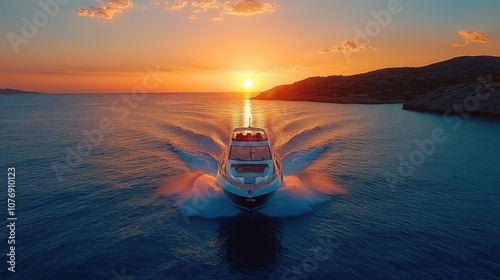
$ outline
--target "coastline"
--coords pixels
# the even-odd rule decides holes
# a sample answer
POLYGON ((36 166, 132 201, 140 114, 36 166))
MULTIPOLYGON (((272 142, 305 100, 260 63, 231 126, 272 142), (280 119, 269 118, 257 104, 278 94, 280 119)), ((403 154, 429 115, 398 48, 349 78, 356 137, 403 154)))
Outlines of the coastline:
POLYGON ((345 104, 393 104, 402 103, 404 110, 453 114, 464 114, 500 117, 500 57, 484 56, 464 56, 421 67, 406 67, 381 69, 366 73, 349 76, 312 77, 291 84, 277 86, 250 99, 253 100, 271 100, 304 101, 345 104))

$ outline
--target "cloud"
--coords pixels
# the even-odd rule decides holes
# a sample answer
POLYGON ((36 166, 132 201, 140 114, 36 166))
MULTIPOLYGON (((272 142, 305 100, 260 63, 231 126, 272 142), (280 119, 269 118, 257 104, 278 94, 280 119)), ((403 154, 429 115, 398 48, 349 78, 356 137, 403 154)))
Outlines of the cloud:
POLYGON ((296 64, 294 65, 276 65, 272 68, 265 70, 264 72, 274 73, 289 72, 296 72, 302 70, 305 66, 301 64, 296 64))
MULTIPOLYGON (((188 5, 188 1, 186 0, 174 0, 176 1, 171 1, 172 3, 169 1, 166 2, 166 8, 169 10, 178 11, 182 9, 188 5)), ((154 1, 158 3, 160 2, 158 1, 154 1)))
MULTIPOLYGON (((189 19, 197 19, 197 15, 211 11, 212 11, 216 14, 211 18, 215 21, 223 21, 225 15, 248 16, 275 11, 278 5, 267 1, 259 0, 194 0, 189 2, 192 9, 189 19)), ((173 6, 182 8, 188 6, 188 1, 182 0, 178 0, 174 2, 182 2, 182 5, 178 4, 173 6)), ((180 10, 170 7, 169 1, 165 1, 169 10, 180 10)), ((161 2, 161 0, 156 0, 156 2, 161 2)))
MULTIPOLYGON (((172 11, 178 11, 186 9, 190 9, 189 19, 197 19, 198 14, 206 13, 211 11, 213 20, 218 21, 224 20, 224 15, 245 16, 249 16, 264 13, 274 12, 279 5, 265 0, 149 0, 154 6, 162 6, 166 9, 172 11)), ((98 6, 90 6, 77 9, 77 14, 80 16, 95 17, 107 20, 111 20, 118 14, 129 8, 134 6, 134 0, 97 0, 98 6)))
POLYGON ((458 33, 461 36, 464 41, 461 43, 456 43, 451 46, 458 47, 462 47, 467 45, 471 43, 487 43, 489 39, 489 35, 483 32, 477 31, 463 30, 459 30, 458 33))
POLYGON ((223 21, 224 19, 222 15, 217 15, 213 17, 212 20, 217 21, 223 21))
MULTIPOLYGON (((193 19, 193 20, 197 19, 197 15, 201 13, 206 12, 209 10, 214 9, 220 9, 219 4, 216 0, 195 0, 197 1, 192 1, 191 5, 194 9, 189 17, 189 19, 193 19)), ((219 20, 224 20, 221 16, 219 20)), ((215 17, 214 20, 218 20, 215 17)))
POLYGON ((83 76, 104 75, 125 76, 131 76, 143 73, 144 71, 143 66, 130 66, 126 67, 112 66, 105 66, 107 67, 100 66, 96 67, 78 66, 69 66, 51 65, 53 66, 33 67, 4 67, 0 66, 0 73, 12 74, 44 76, 70 76, 74 75, 83 76))
MULTIPOLYGON (((77 66, 55 65, 39 67, 20 67, 4 66, 0 65, 0 74, 15 74, 31 76, 84 76, 100 76, 104 75, 118 77, 131 77, 144 74, 144 65, 119 65, 97 66, 77 66)), ((223 67, 219 67, 202 64, 185 64, 181 65, 165 65, 157 67, 162 74, 175 74, 192 73, 206 75, 214 74, 232 76, 269 76, 280 75, 284 73, 300 71, 307 67, 301 64, 289 65, 277 65, 251 70, 245 70, 223 67)))
POLYGON ((125 10, 129 8, 133 7, 133 2, 130 0, 107 0, 106 2, 99 0, 99 7, 91 6, 85 8, 81 8, 77 9, 77 13, 79 16, 96 17, 101 18, 106 20, 110 20, 117 14, 121 13, 125 10))
POLYGON ((218 8, 218 5, 217 0, 199 0, 195 1, 192 1, 191 6, 202 9, 209 9, 218 8))
POLYGON ((335 45, 324 49, 319 52, 321 54, 327 54, 333 52, 353 52, 362 51, 375 50, 377 49, 371 46, 362 45, 355 42, 349 40, 339 45, 335 45))
POLYGON ((239 0, 235 2, 226 1, 224 7, 224 13, 232 15, 241 15, 246 16, 263 13, 270 12, 274 12, 278 6, 275 4, 264 1, 250 0, 239 0))
POLYGON ((174 71, 171 69, 175 69, 175 72, 187 72, 194 73, 211 74, 215 73, 220 74, 231 76, 261 76, 278 75, 283 73, 292 72, 297 72, 302 70, 306 67, 301 64, 296 64, 276 65, 254 69, 250 69, 246 70, 238 69, 227 67, 219 67, 200 64, 192 65, 177 66, 176 68, 172 68, 168 70, 172 72, 174 71))

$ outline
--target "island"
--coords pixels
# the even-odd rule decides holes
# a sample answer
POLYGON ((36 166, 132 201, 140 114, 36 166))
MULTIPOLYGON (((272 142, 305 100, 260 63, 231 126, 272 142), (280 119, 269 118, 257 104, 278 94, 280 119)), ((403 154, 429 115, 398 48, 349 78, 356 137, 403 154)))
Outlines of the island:
POLYGON ((16 89, 6 88, 2 88, 4 89, 0 89, 0 94, 46 94, 48 93, 39 92, 29 91, 25 91, 16 89))
POLYGON ((500 57, 488 56, 463 56, 421 67, 402 67, 382 69, 360 74, 348 76, 339 75, 324 77, 313 77, 287 85, 281 85, 260 93, 251 99, 258 100, 272 100, 305 101, 338 103, 371 104, 404 103, 404 109, 434 112, 447 112, 458 113, 453 107, 454 104, 462 104, 463 110, 474 109, 469 111, 476 114, 500 115, 500 108, 498 86, 498 78, 500 71, 500 57), (478 94, 483 97, 488 91, 488 99, 480 100, 481 104, 464 104, 465 98, 469 95, 478 94))

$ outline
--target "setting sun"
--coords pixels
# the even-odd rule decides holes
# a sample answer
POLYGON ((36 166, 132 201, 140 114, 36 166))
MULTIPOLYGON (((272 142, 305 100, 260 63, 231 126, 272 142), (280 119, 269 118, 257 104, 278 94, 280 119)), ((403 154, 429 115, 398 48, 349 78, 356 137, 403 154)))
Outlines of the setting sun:
POLYGON ((244 87, 248 89, 252 86, 253 82, 251 80, 247 79, 243 82, 244 87))

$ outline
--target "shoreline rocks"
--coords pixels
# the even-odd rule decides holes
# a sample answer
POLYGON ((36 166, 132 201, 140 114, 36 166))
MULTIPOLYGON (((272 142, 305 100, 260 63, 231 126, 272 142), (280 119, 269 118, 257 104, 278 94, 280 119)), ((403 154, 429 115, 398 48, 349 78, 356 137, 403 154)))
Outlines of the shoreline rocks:
POLYGON ((488 80, 471 83, 457 84, 434 90, 426 94, 419 96, 414 99, 403 104, 403 109, 408 110, 428 112, 438 113, 457 114, 486 115, 487 116, 500 117, 500 82, 500 73, 489 77, 489 82, 488 80))

